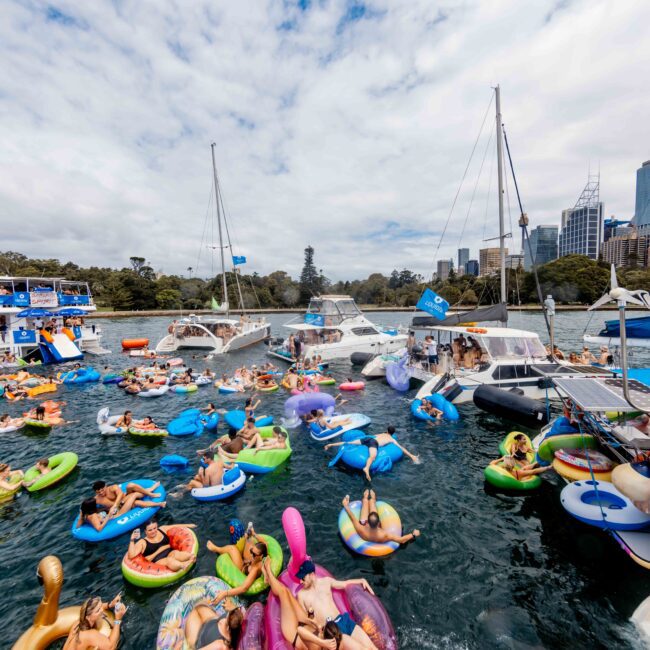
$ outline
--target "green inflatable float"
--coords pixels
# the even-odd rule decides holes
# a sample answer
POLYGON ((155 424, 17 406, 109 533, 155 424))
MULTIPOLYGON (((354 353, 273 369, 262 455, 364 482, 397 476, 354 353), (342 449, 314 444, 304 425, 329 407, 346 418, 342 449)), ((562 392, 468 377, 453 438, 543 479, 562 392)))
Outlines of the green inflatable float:
POLYGON ((35 465, 25 472, 24 479, 27 484, 35 479, 34 483, 26 488, 30 492, 35 492, 41 490, 50 486, 61 480, 73 471, 78 462, 78 457, 76 453, 70 452, 63 452, 48 458, 48 466, 50 470, 47 474, 41 474, 35 465))

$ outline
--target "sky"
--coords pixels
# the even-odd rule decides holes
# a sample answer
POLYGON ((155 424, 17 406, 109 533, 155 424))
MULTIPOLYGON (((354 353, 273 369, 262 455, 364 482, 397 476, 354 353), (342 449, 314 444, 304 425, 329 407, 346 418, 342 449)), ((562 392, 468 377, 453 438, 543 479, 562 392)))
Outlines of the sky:
MULTIPOLYGON (((438 258, 455 257, 458 246, 470 247, 472 258, 498 234, 493 87, 500 84, 502 111, 522 198, 531 225, 559 223, 561 210, 574 205, 590 173, 599 173, 606 215, 633 216, 636 168, 650 157, 648 70, 650 66, 650 3, 591 1, 449 0, 206 2, 195 0, 48 2, 7 0, 0 10, 0 189, 1 249, 88 265, 123 267, 132 255, 144 257, 158 271, 207 277, 217 266, 203 236, 212 188, 211 143, 215 142, 215 157, 235 254, 247 256, 245 271, 265 274, 278 269, 298 276, 305 246, 314 245, 316 265, 332 280, 361 278, 405 267, 429 277, 438 258)), ((519 214, 511 179, 506 195, 506 229, 516 228, 519 214)), ((514 231, 509 249, 520 248, 520 235, 514 231)))

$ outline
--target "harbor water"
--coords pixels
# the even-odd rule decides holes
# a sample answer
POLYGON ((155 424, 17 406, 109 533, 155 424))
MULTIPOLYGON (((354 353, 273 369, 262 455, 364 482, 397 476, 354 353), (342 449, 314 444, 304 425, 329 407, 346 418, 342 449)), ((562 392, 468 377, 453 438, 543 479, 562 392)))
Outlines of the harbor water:
MULTIPOLYGON (((386 559, 372 559, 350 554, 337 535, 337 518, 344 495, 360 498, 365 484, 361 475, 328 465, 331 456, 301 428, 291 430, 293 454, 287 464, 275 473, 250 478, 244 491, 225 503, 197 503, 190 495, 170 500, 159 516, 161 523, 196 523, 201 548, 197 564, 188 577, 215 574, 215 556, 205 550, 206 541, 227 542, 227 523, 232 517, 254 522, 257 531, 275 536, 288 554, 280 518, 287 505, 300 509, 306 525, 309 553, 339 578, 365 577, 381 598, 394 623, 401 648, 634 648, 641 643, 628 617, 650 592, 649 574, 627 556, 607 533, 571 520, 560 504, 561 479, 546 474, 540 491, 519 496, 494 492, 483 484, 483 468, 498 455, 498 442, 515 426, 468 405, 460 408, 460 422, 431 425, 412 419, 407 402, 415 393, 399 394, 377 380, 362 392, 350 393, 343 411, 364 413, 372 418, 370 432, 382 432, 389 423, 397 427, 400 442, 421 458, 419 466, 406 459, 372 481, 379 498, 390 502, 400 513, 405 530, 420 528, 421 538, 386 559)), ((224 410, 244 406, 241 395, 221 396, 210 386, 195 393, 144 399, 101 384, 61 387, 53 399, 65 400, 64 416, 70 423, 53 429, 48 435, 18 432, 0 436, 0 461, 25 470, 41 456, 72 450, 79 455, 79 467, 66 480, 45 491, 22 495, 0 507, 0 614, 5 626, 1 646, 7 649, 31 622, 42 593, 34 572, 40 557, 51 553, 61 557, 65 574, 60 606, 76 605, 95 593, 108 600, 122 590, 129 609, 122 629, 124 649, 154 648, 159 619, 175 586, 148 591, 124 583, 119 566, 128 544, 128 535, 96 545, 75 541, 69 532, 83 498, 92 496, 91 483, 98 478, 113 482, 145 477, 160 480, 169 491, 192 474, 165 474, 158 463, 163 454, 178 453, 191 459, 195 470, 198 450, 214 438, 206 432, 199 438, 167 438, 152 442, 128 437, 99 435, 96 423, 97 410, 107 405, 114 414, 130 408, 137 417, 149 415, 163 425, 186 407, 204 407, 210 400, 224 410)), ((91 321, 104 330, 103 345, 114 351, 110 356, 86 358, 90 366, 119 370, 137 363, 119 351, 121 337, 148 337, 154 345, 167 331, 165 317, 91 321)), ((580 350, 585 327, 596 333, 615 313, 564 312, 556 316, 556 342, 563 351, 580 350)), ((236 367, 266 361, 264 345, 207 362, 203 353, 186 352, 181 355, 195 371, 208 366, 218 373, 231 373, 236 367)), ((547 341, 542 314, 512 312, 509 326, 536 331, 547 341)), ((259 412, 282 416, 285 392, 263 395, 259 412)), ((339 381, 360 376, 346 359, 331 363, 330 370, 339 381)), ((371 318, 380 325, 407 324, 408 313, 376 313, 371 318)), ((15 416, 34 405, 27 401, 20 403, 3 402, 0 409, 15 416)), ((281 335, 285 314, 270 317, 274 335, 281 335)), ((631 366, 650 366, 648 354, 633 354, 631 366)))

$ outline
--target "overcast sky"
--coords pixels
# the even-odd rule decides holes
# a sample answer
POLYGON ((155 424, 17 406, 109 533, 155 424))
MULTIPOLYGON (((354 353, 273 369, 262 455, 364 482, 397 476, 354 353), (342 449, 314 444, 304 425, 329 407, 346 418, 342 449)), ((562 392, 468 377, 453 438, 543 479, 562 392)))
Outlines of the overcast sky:
MULTIPOLYGON (((469 246, 474 258, 486 239, 497 235, 494 104, 488 109, 494 84, 501 84, 503 112, 524 204, 533 225, 559 222, 561 210, 574 204, 591 171, 601 173, 601 194, 606 214, 630 218, 634 209, 635 171, 650 155, 648 2, 486 0, 438 3, 430 0, 254 2, 145 1, 39 2, 2 2, 0 26, 0 180, 1 250, 13 250, 34 256, 121 267, 134 255, 144 256, 156 270, 186 274, 187 266, 196 267, 211 188, 210 142, 215 141, 218 170, 237 254, 248 256, 247 271, 299 273, 306 244, 316 247, 316 264, 330 279, 352 279, 405 267, 429 275, 436 257, 455 257, 458 245, 469 246), (441 236, 486 111, 490 111, 447 231, 441 236)), ((210 274, 210 254, 203 249, 197 274, 210 274)), ((514 228, 518 217, 512 185, 508 186, 514 228)), ((520 248, 517 232, 511 245, 520 248)))

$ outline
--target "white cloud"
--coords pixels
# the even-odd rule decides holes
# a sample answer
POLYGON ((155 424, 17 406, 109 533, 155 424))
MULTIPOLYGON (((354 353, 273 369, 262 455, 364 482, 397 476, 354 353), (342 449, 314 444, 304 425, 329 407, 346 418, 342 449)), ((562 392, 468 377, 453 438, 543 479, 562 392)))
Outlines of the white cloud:
MULTIPOLYGON (((316 246, 316 264, 331 278, 353 278, 404 267, 427 274, 494 84, 502 84, 504 114, 525 205, 533 224, 559 221, 560 211, 576 202, 590 168, 600 168, 606 212, 629 217, 633 213, 635 168, 648 157, 647 78, 650 50, 645 34, 650 4, 595 1, 521 3, 514 0, 475 2, 328 2, 282 3, 136 2, 25 2, 5 3, 0 28, 0 202, 3 227, 2 249, 87 264, 124 265, 130 255, 143 255, 157 268, 176 273, 195 265, 210 188, 210 142, 216 142, 219 174, 238 253, 248 256, 250 269, 265 273, 279 268, 298 275, 306 243, 316 246)), ((464 231, 463 225, 486 140, 494 125, 492 113, 438 255, 453 258, 460 241, 476 255, 484 237, 496 233, 496 196, 493 186, 488 200, 489 154, 464 231)), ((518 214, 510 184, 511 211, 515 228, 518 214)))

